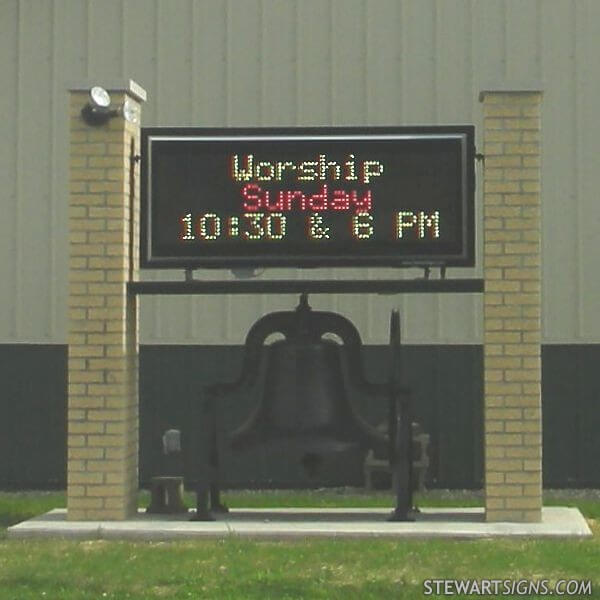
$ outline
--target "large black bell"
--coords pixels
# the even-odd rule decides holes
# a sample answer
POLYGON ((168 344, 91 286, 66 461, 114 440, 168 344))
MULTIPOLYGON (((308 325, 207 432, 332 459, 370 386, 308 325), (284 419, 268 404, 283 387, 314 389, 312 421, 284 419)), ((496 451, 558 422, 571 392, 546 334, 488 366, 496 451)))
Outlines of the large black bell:
POLYGON ((340 355, 340 346, 332 340, 306 341, 291 341, 286 339, 275 342, 265 351, 264 384, 261 402, 258 409, 242 427, 231 435, 231 444, 234 449, 240 449, 251 444, 282 440, 303 444, 307 450, 318 452, 345 450, 356 441, 356 427, 348 402, 340 355))
POLYGON ((376 453, 388 456, 395 476, 396 506, 392 515, 392 520, 405 520, 412 505, 410 418, 409 391, 401 385, 399 313, 393 310, 390 323, 390 375, 387 383, 371 383, 364 377, 361 352, 362 345, 358 331, 348 319, 336 313, 312 310, 304 293, 296 310, 276 312, 264 316, 253 325, 246 338, 242 371, 236 381, 211 385, 204 388, 204 401, 191 407, 188 440, 193 445, 198 438, 190 429, 198 425, 204 430, 203 447, 196 447, 198 480, 196 520, 210 520, 209 497, 213 513, 227 509, 220 503, 220 455, 224 442, 237 451, 261 444, 274 451, 290 452, 299 457, 309 476, 316 474, 323 454, 357 448, 373 449, 376 453), (220 415, 230 399, 241 392, 255 399, 255 409, 241 426, 224 439, 220 415), (386 401, 389 410, 387 432, 381 432, 364 420, 357 411, 353 401, 359 395, 362 403, 386 401), (283 338, 270 344, 265 343, 274 333, 283 338))
POLYGON ((229 437, 233 449, 242 449, 255 444, 274 444, 284 443, 287 448, 303 452, 305 466, 310 472, 317 465, 319 454, 346 450, 359 446, 378 447, 386 443, 386 436, 359 417, 350 401, 348 367, 341 364, 351 353, 360 353, 359 338, 353 325, 343 317, 334 313, 311 311, 304 296, 295 312, 269 314, 257 323, 260 334, 282 333, 286 338, 262 347, 260 352, 261 358, 258 368, 260 375, 258 406, 248 420, 229 437), (343 347, 335 341, 325 338, 326 334, 334 334, 344 342, 343 347))

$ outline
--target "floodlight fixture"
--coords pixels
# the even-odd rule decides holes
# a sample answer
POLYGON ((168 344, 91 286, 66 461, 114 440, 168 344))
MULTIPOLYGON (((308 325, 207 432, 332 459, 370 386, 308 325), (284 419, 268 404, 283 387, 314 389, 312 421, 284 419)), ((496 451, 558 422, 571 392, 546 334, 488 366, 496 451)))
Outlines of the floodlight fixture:
POLYGON ((139 110, 137 105, 128 98, 126 98, 121 108, 121 112, 125 120, 133 124, 139 124, 139 110))
POLYGON ((117 116, 121 116, 130 123, 139 123, 139 113, 137 107, 130 99, 126 98, 122 105, 117 107, 112 107, 110 95, 107 90, 100 86, 94 86, 90 89, 88 102, 82 110, 81 114, 84 120, 88 125, 95 126, 103 125, 110 119, 117 116))
POLYGON ((99 86, 95 86, 90 89, 90 100, 93 105, 98 108, 109 108, 111 100, 109 93, 103 88, 99 86))

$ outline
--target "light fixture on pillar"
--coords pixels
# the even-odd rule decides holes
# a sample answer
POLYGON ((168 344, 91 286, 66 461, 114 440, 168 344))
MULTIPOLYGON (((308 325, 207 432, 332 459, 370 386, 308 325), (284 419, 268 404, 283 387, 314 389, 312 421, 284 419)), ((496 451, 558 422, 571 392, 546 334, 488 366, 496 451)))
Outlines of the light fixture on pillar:
POLYGON ((138 111, 137 107, 130 99, 126 98, 122 105, 117 107, 112 107, 109 93, 103 88, 99 86, 95 86, 90 89, 88 102, 82 110, 81 114, 85 122, 89 125, 95 126, 102 125, 108 121, 111 117, 121 116, 130 123, 137 123, 139 119, 138 111))
POLYGON ((139 113, 138 106, 127 97, 120 109, 124 119, 129 122, 133 124, 139 123, 139 113))

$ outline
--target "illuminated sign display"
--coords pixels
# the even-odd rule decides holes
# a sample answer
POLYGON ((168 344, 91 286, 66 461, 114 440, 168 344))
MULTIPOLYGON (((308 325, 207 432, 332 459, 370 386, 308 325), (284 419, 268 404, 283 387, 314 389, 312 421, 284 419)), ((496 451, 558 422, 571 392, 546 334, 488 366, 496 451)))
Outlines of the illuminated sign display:
POLYGON ((474 266, 474 128, 470 126, 446 126, 442 127, 233 129, 148 128, 142 129, 142 169, 141 255, 143 267, 153 267, 358 266, 403 266, 419 264, 462 266, 474 266))

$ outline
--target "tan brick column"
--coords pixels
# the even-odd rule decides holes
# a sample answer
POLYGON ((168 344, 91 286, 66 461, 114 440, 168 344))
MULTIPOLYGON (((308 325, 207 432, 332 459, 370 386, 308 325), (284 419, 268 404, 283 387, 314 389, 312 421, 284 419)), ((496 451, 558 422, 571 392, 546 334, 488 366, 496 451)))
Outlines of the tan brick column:
MULTIPOLYGON (((139 167, 130 158, 140 150, 140 126, 125 120, 122 115, 115 116, 105 125, 90 126, 80 117, 89 97, 87 89, 70 90, 69 292, 68 313, 68 518, 72 520, 123 519, 136 511, 138 484, 138 320, 136 297, 127 295, 127 282, 138 278, 139 167)), ((121 106, 126 98, 139 110, 146 93, 133 82, 109 89, 113 106, 121 106)))
POLYGON ((541 377, 540 336, 540 234, 540 126, 541 92, 486 91, 481 94, 484 112, 484 264, 485 292, 484 296, 485 504, 487 521, 541 521, 542 487, 541 377))

